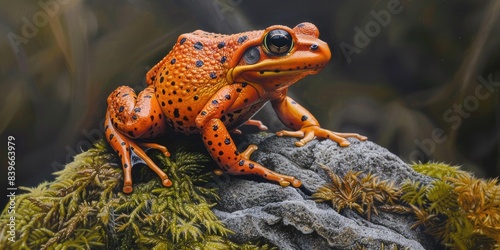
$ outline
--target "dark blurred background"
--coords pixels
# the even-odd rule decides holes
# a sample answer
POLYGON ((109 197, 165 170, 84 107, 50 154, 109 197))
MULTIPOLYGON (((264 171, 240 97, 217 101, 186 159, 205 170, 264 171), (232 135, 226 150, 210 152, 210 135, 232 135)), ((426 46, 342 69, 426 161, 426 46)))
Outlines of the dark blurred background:
MULTIPOLYGON (((328 42, 333 52, 332 62, 319 74, 307 77, 291 87, 290 94, 315 115, 324 127, 340 132, 356 132, 366 135, 373 141, 387 148, 407 162, 436 161, 459 165, 481 177, 500 176, 500 1, 368 0, 323 1, 205 0, 182 1, 96 0, 11 0, 0 2, 0 69, 1 73, 0 98, 0 155, 2 176, 6 176, 7 163, 7 135, 15 136, 16 170, 16 186, 34 186, 53 177, 52 173, 61 169, 77 153, 88 149, 93 141, 103 136, 101 126, 106 107, 106 98, 113 89, 124 84, 140 89, 144 87, 144 74, 170 50, 179 34, 199 29, 221 33, 230 33, 263 28, 275 24, 293 26, 306 20, 318 26, 322 39, 328 42)), ((281 123, 267 106, 258 116, 273 130, 282 129, 281 123)), ((0 183, 3 201, 8 179, 1 176, 0 183)))

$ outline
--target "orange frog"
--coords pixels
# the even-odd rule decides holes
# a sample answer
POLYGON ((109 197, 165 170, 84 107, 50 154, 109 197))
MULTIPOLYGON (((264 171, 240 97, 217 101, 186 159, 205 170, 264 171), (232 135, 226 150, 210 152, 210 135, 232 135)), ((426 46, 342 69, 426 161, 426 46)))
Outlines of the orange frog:
POLYGON ((244 124, 255 125, 262 129, 266 129, 260 122, 250 119, 266 102, 270 101, 280 120, 295 131, 278 131, 277 136, 289 136, 302 138, 294 144, 301 147, 316 137, 334 140, 342 146, 349 146, 346 137, 354 137, 366 141, 366 137, 352 133, 337 133, 321 128, 317 120, 304 108, 286 95, 288 87, 305 76, 319 72, 330 61, 331 53, 327 44, 319 39, 319 30, 312 23, 301 23, 292 29, 285 26, 275 25, 264 30, 252 31, 231 35, 214 34, 199 30, 180 36, 170 53, 149 71, 146 76, 148 87, 137 95, 129 86, 120 86, 107 98, 108 104, 105 122, 105 129, 106 138, 121 159, 124 173, 124 181, 123 192, 128 193, 132 192, 132 157, 139 157, 160 177, 164 186, 168 186, 172 184, 168 177, 146 154, 141 147, 154 148, 169 156, 166 147, 146 141, 164 134, 168 131, 185 134, 200 133, 206 148, 219 167, 230 174, 237 175, 255 174, 284 186, 300 187, 302 183, 298 179, 271 171, 258 163, 250 160, 250 155, 258 148, 253 144, 242 152, 238 150, 229 132, 244 124))

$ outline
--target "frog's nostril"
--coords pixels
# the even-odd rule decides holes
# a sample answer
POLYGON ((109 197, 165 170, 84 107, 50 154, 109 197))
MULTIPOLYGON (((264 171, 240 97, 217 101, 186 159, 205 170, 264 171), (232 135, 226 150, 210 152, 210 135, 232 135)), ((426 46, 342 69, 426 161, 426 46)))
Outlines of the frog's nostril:
POLYGON ((310 47, 310 49, 314 51, 318 49, 320 47, 316 44, 312 44, 310 47))

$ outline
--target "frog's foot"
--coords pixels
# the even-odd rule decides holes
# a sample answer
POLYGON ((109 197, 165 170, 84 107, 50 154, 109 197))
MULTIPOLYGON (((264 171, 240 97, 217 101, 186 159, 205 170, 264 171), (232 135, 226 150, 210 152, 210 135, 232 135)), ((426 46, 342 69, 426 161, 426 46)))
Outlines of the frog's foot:
POLYGON ((240 153, 240 160, 235 164, 229 167, 226 171, 231 174, 235 175, 252 174, 261 176, 266 179, 272 181, 279 183, 283 187, 289 186, 290 184, 294 187, 298 188, 302 185, 301 181, 294 177, 281 174, 268 169, 258 163, 253 161, 249 159, 252 153, 257 149, 257 145, 249 145, 247 149, 240 153))
POLYGON ((149 144, 141 143, 136 144, 130 140, 128 143, 126 141, 124 147, 128 148, 127 152, 131 152, 129 157, 125 156, 124 158, 121 154, 119 154, 122 159, 123 168, 124 172, 124 180, 123 193, 130 193, 133 191, 132 178, 132 170, 133 164, 131 161, 132 156, 138 157, 151 169, 159 176, 162 181, 162 185, 168 187, 172 185, 172 183, 165 172, 159 168, 147 154, 143 151, 139 145, 153 148, 158 149, 164 153, 168 153, 165 147, 161 148, 156 147, 149 144), (165 151, 161 150, 164 148, 165 151))
MULTIPOLYGON (((259 175, 269 180, 277 182, 284 187, 289 186, 291 183, 293 187, 299 187, 302 185, 300 180, 296 179, 295 177, 283 175, 270 170, 255 162, 250 160, 249 159, 252 153, 258 149, 257 145, 250 144, 246 150, 240 153, 241 158, 236 167, 231 168, 230 165, 226 170, 227 172, 234 175, 249 174, 254 174, 259 175), (233 168, 237 170, 233 171, 233 168)), ((223 170, 217 169, 213 172, 219 176, 223 174, 223 170)))
POLYGON ((161 170, 153 161, 141 148, 139 145, 159 149, 164 155, 168 156, 169 154, 166 148, 160 145, 151 143, 141 143, 137 144, 131 139, 121 133, 114 127, 108 114, 106 117, 105 128, 106 137, 114 150, 116 151, 122 162, 124 183, 123 188, 123 193, 130 193, 133 191, 132 170, 133 164, 132 157, 138 157, 147 164, 149 168, 153 170, 160 178, 164 186, 171 186, 172 184, 166 173, 161 170))
POLYGON ((304 127, 297 131, 289 131, 283 130, 276 133, 277 136, 289 136, 293 137, 302 138, 294 144, 297 146, 303 146, 312 140, 316 137, 333 140, 343 147, 350 145, 350 142, 345 138, 352 137, 356 138, 363 141, 368 139, 366 138, 368 137, 360 135, 356 133, 339 133, 324 129, 318 126, 307 126, 309 127, 304 127))
MULTIPOLYGON (((268 127, 263 124, 260 120, 253 120, 251 119, 249 120, 242 125, 254 126, 257 127, 260 131, 264 131, 268 130, 268 127)), ((236 134, 238 135, 242 134, 241 130, 237 129, 234 129, 230 131, 232 134, 236 134)))

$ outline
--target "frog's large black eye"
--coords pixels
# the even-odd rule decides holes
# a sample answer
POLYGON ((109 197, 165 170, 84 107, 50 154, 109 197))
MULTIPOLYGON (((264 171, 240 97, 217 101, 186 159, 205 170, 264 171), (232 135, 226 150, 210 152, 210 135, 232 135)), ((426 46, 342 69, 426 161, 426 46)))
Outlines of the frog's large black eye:
POLYGON ((258 48, 259 47, 252 47, 248 49, 247 49, 244 54, 243 57, 244 61, 248 64, 250 65, 254 64, 259 61, 260 57, 260 52, 258 48))
POLYGON ((292 49, 293 45, 293 41, 292 37, 287 31, 280 29, 276 29, 271 31, 265 36, 264 41, 264 45, 267 50, 272 53, 278 55, 282 55, 287 53, 292 49))

